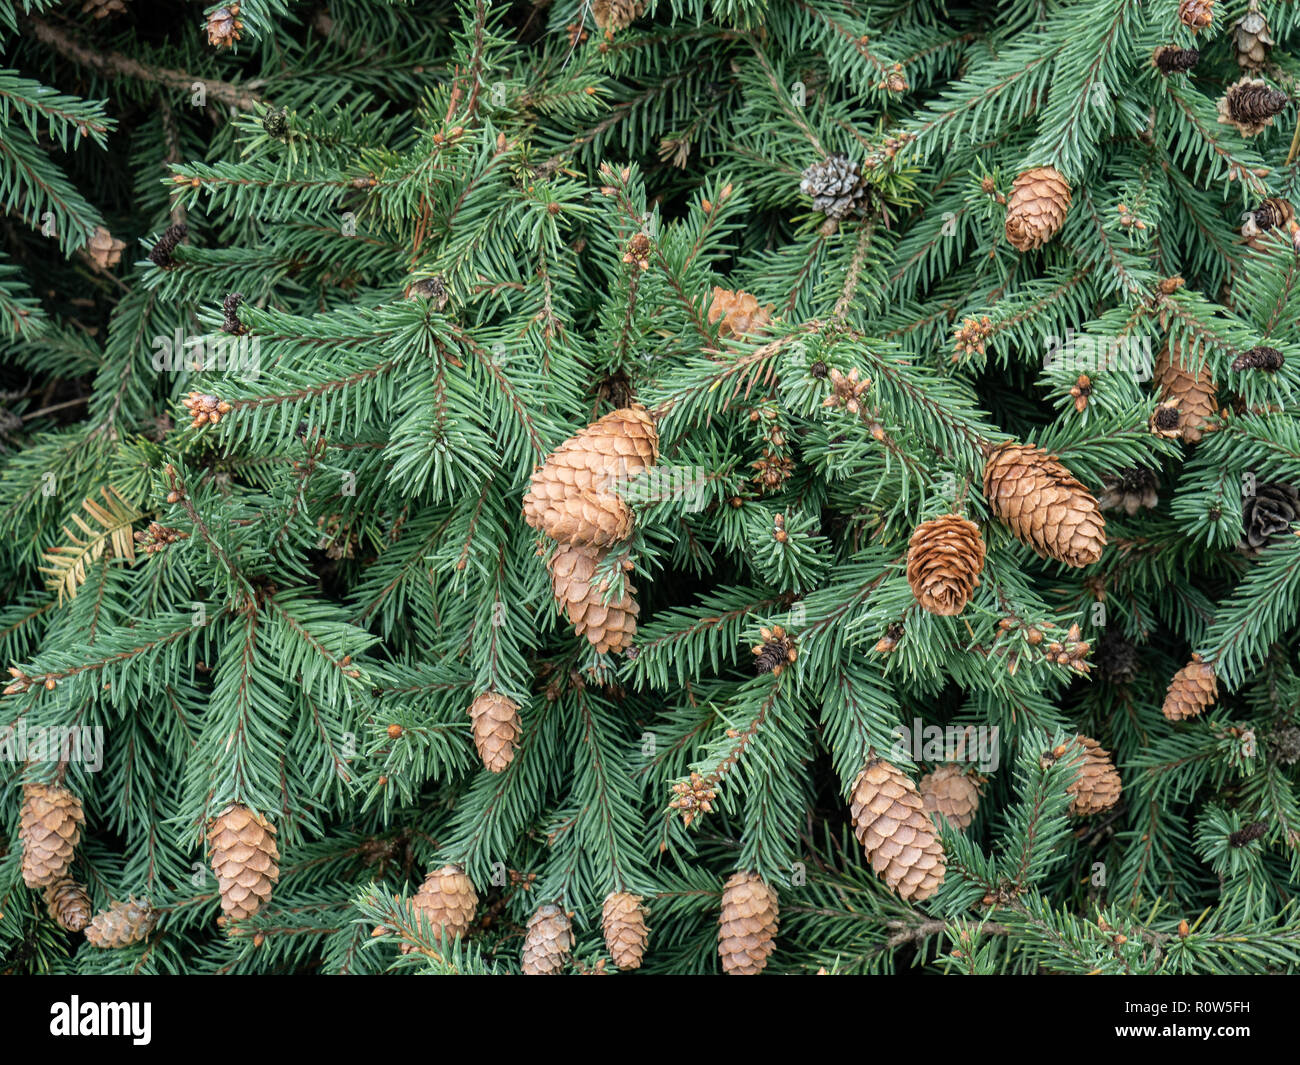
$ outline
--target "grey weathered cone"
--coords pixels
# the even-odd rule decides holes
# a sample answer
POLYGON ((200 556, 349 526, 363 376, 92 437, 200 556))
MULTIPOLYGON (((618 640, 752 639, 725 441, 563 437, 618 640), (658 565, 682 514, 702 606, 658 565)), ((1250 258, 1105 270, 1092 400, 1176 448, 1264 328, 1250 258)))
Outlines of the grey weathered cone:
POLYGON ((1245 70, 1258 71, 1266 65, 1270 51, 1274 44, 1267 21, 1252 1, 1250 9, 1233 27, 1233 42, 1236 59, 1239 66, 1245 70))
POLYGON ((1243 499, 1243 534, 1238 546, 1240 551, 1249 557, 1257 557, 1270 543, 1285 538, 1292 531, 1291 526, 1300 520, 1300 494, 1294 486, 1283 482, 1272 482, 1256 486, 1256 493, 1243 499))
POLYGON ((1109 627, 1098 642, 1093 658, 1093 665, 1099 678, 1106 682, 1120 685, 1129 683, 1136 677, 1138 669, 1138 654, 1137 647, 1115 627, 1109 627))
POLYGON ((813 208, 834 219, 843 219, 859 210, 866 196, 866 190, 862 180, 860 166, 852 161, 844 153, 835 153, 803 170, 800 191, 813 198, 813 208))
POLYGON ((1131 517, 1140 509, 1152 509, 1158 504, 1158 481, 1153 471, 1144 467, 1134 467, 1103 476, 1104 491, 1098 498, 1098 504, 1103 509, 1122 509, 1131 517))

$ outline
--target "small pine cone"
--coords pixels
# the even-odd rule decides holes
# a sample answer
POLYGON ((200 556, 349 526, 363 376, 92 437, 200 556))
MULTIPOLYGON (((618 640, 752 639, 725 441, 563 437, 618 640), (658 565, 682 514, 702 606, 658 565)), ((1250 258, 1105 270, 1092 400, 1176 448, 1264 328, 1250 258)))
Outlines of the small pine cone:
POLYGON ((522 954, 522 974, 527 975, 555 975, 560 973, 568 963, 575 940, 569 916, 558 905, 544 904, 529 918, 522 954))
POLYGON ((779 923, 778 893, 754 872, 738 871, 728 879, 723 889, 719 930, 719 952, 723 973, 729 975, 758 975, 765 968, 768 958, 775 948, 775 940, 779 923))
POLYGON ((148 253, 147 258, 160 268, 166 269, 175 265, 173 255, 176 248, 188 233, 188 227, 182 223, 177 223, 169 227, 163 234, 148 253))
POLYGON ((759 306, 756 296, 742 291, 729 291, 715 285, 707 317, 710 324, 722 319, 719 328, 719 340, 731 337, 742 338, 748 336, 756 336, 766 331, 775 305, 759 306))
POLYGON ((1112 684, 1121 685, 1129 683, 1136 677, 1138 670, 1138 651, 1135 645, 1116 629, 1108 628, 1098 643, 1092 664, 1101 680, 1112 684))
POLYGON ((602 913, 602 925, 605 942, 615 966, 621 970, 635 970, 641 966, 648 939, 647 912, 641 896, 617 891, 609 894, 604 901, 602 913))
POLYGON ((231 920, 241 920, 254 914, 270 899, 273 885, 279 878, 278 860, 279 855, 275 840, 276 829, 267 819, 242 804, 233 803, 209 823, 207 836, 213 870, 217 878, 223 913, 231 920))
POLYGON ((1045 245, 1061 228, 1071 201, 1071 189, 1063 174, 1051 167, 1037 167, 1020 174, 1013 182, 1004 229, 1008 241, 1021 252, 1027 252, 1045 245))
POLYGON ((1200 51, 1194 48, 1183 48, 1167 45, 1158 47, 1153 54, 1153 63, 1161 73, 1167 76, 1172 74, 1185 72, 1193 68, 1200 60, 1200 51))
POLYGON ((115 238, 103 227, 97 227, 86 246, 86 253, 97 270, 106 271, 120 264, 122 253, 126 246, 124 242, 115 238))
POLYGON ((31 783, 24 785, 20 817, 19 838, 23 846, 22 874, 25 884, 31 888, 46 886, 62 878, 72 862, 85 820, 81 801, 69 791, 57 785, 31 783))
MULTIPOLYGON (((433 940, 440 943, 462 938, 470 927, 478 902, 473 883, 459 866, 449 864, 430 872, 418 891, 411 899, 411 905, 416 917, 423 917, 431 927, 433 940)), ((401 952, 408 953, 417 948, 409 943, 402 943, 401 952)))
POLYGON ((1110 475, 1103 476, 1104 491, 1098 498, 1098 505, 1103 509, 1122 509, 1132 517, 1140 508, 1151 509, 1158 504, 1158 481, 1154 472, 1144 467, 1135 467, 1110 475))
POLYGON ((922 523, 914 531, 910 539, 906 571, 914 596, 926 611, 941 616, 955 616, 962 612, 974 588, 978 585, 985 558, 985 546, 978 528, 974 523, 958 515, 948 514, 922 523))
POLYGON ((1177 423, 1170 429, 1156 429, 1161 435, 1174 436, 1194 444, 1215 427, 1209 421, 1219 412, 1215 401, 1216 387, 1206 362, 1197 370, 1191 369, 1193 363, 1185 355, 1180 345, 1171 338, 1156 360, 1155 371, 1155 382, 1166 405, 1176 407, 1177 423))
POLYGON ((552 588, 557 607, 565 611, 577 634, 584 637, 602 654, 627 650, 635 634, 639 606, 634 598, 636 590, 628 580, 624 580, 624 593, 620 599, 605 603, 603 589, 594 582, 595 572, 609 550, 582 545, 562 546, 555 551, 548 565, 552 580, 552 588))
POLYGON ((1249 369, 1257 369, 1269 372, 1275 372, 1283 367, 1285 360, 1283 354, 1278 349, 1266 346, 1256 346, 1242 353, 1235 358, 1232 364, 1232 371, 1237 372, 1242 372, 1249 369))
POLYGON ((798 652, 795 640, 780 626, 776 626, 771 629, 765 627, 760 629, 761 643, 751 646, 755 668, 758 673, 771 673, 775 677, 779 677, 785 668, 797 660, 798 652))
POLYGON ((979 802, 979 790, 977 784, 963 768, 949 762, 921 778, 919 788, 926 814, 940 814, 956 829, 965 829, 972 821, 979 802))
POLYGON ((1182 23, 1192 29, 1193 33, 1200 29, 1209 27, 1213 22, 1213 16, 1214 0, 1180 0, 1178 8, 1178 17, 1182 23))
POLYGON ((1243 503, 1243 535, 1238 545, 1239 550, 1248 557, 1258 557, 1269 544, 1292 533, 1291 525, 1300 520, 1300 494, 1294 486, 1283 482, 1271 482, 1257 486, 1255 494, 1246 498, 1243 503))
POLYGON ((1100 559, 1106 541, 1104 520, 1097 502, 1082 484, 1052 456, 1034 446, 1007 442, 995 448, 986 462, 983 478, 984 493, 994 514, 1008 526, 1015 537, 1032 548, 1041 557, 1050 557, 1069 566, 1084 567, 1100 559))
POLYGON ((1122 790, 1122 781, 1109 754, 1094 740, 1085 736, 1078 736, 1067 755, 1078 768, 1072 782, 1067 788, 1067 793, 1072 796, 1069 812, 1075 816, 1089 816, 1111 808, 1117 803, 1122 790))
POLYGON ((533 475, 530 488, 522 503, 526 523, 560 543, 605 546, 626 538, 632 529, 632 511, 616 493, 618 482, 653 466, 658 460, 658 437, 652 418, 640 404, 610 412, 555 449, 533 475))
POLYGON ((79 932, 86 928, 92 917, 92 904, 86 889, 71 877, 65 876, 46 886, 44 895, 49 915, 64 929, 71 932, 79 932))
POLYGON ((235 42, 241 39, 243 26, 238 17, 240 6, 237 2, 221 7, 209 14, 206 28, 209 42, 213 47, 226 48, 232 47, 235 42))
POLYGON ((189 411, 193 419, 192 426, 197 428, 210 424, 216 424, 233 409, 231 404, 214 395, 190 391, 186 399, 182 400, 182 406, 189 411))
POLYGON ((1279 728, 1271 737, 1271 746, 1277 761, 1284 765, 1292 765, 1300 760, 1300 728, 1292 725, 1279 728))
POLYGON ((1271 88, 1264 80, 1243 76, 1239 81, 1230 87, 1218 103, 1219 123, 1235 126, 1244 137, 1254 137, 1272 124, 1273 118, 1284 110, 1288 103, 1287 93, 1271 88))
POLYGON ((822 212, 829 218, 839 220, 859 211, 867 192, 862 180, 860 167, 842 153, 835 153, 818 162, 811 165, 803 171, 800 187, 801 192, 812 197, 814 209, 822 212))
POLYGON ((243 293, 234 292, 226 294, 222 302, 223 318, 222 331, 237 336, 246 334, 248 330, 239 319, 238 312, 239 307, 243 300, 243 293))
POLYGON ((1275 42, 1271 37, 1270 30, 1267 21, 1252 2, 1250 9, 1235 25, 1233 31, 1233 43, 1238 65, 1244 70, 1259 71, 1266 65, 1270 51, 1275 42))
POLYGON ((1217 677, 1212 666, 1204 662, 1199 656, 1194 654, 1191 661, 1176 673, 1168 688, 1162 708, 1163 717, 1171 721, 1181 721, 1197 716, 1216 703, 1218 694, 1217 677))
POLYGON ((440 276, 421 279, 410 286, 409 297, 428 299, 436 311, 442 311, 447 305, 450 299, 450 293, 445 279, 440 276))
POLYGON ((513 760, 521 730, 518 704, 509 698, 496 692, 487 692, 478 696, 470 706, 468 712, 472 720, 472 729, 475 746, 486 769, 494 774, 505 770, 513 760))
POLYGON ((284 139, 289 131, 289 117, 286 107, 270 108, 264 116, 262 126, 268 136, 278 139, 284 139))
POLYGON ((597 27, 609 33, 624 30, 643 14, 647 5, 645 0, 592 0, 592 15, 597 27))
POLYGON ((946 858, 934 824, 926 813, 921 793, 909 777, 883 759, 872 758, 855 781, 851 801, 851 815, 855 833, 875 871, 902 899, 920 903, 932 895, 943 881, 946 871, 946 858))
POLYGON ((157 914, 147 900, 139 901, 132 898, 125 902, 112 902, 109 908, 94 915, 85 929, 86 938, 95 947, 105 949, 125 947, 144 940, 151 932, 157 920, 157 914))

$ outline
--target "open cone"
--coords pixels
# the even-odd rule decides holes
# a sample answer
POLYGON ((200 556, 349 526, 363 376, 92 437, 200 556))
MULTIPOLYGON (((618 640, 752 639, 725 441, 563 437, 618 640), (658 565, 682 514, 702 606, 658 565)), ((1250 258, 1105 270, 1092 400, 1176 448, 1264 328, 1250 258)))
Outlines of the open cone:
POLYGON ((504 771, 513 760, 521 730, 518 704, 504 695, 494 692, 485 692, 475 699, 469 708, 475 746, 484 765, 490 772, 497 773, 504 771))
POLYGON ((72 862, 84 822, 84 815, 80 800, 62 786, 28 782, 23 789, 23 800, 20 812, 19 838, 23 847, 22 874, 25 884, 32 888, 46 886, 62 878, 72 862))
POLYGON ((641 966, 648 939, 647 916, 642 897, 626 892, 616 892, 609 893, 604 901, 602 912, 602 926, 605 942, 616 967, 622 970, 635 970, 641 966))
POLYGON ((757 975, 765 968, 768 958, 775 948, 775 939, 779 923, 778 894, 754 872, 738 871, 731 876, 724 886, 718 937, 722 971, 728 975, 757 975))
POLYGON ((1062 226, 1071 201, 1071 189, 1063 174, 1051 167, 1038 167, 1023 172, 1013 182, 1004 229, 1008 241, 1022 253, 1041 247, 1053 238, 1062 226))
MULTIPOLYGON (((410 903, 417 917, 421 917, 431 926, 433 939, 440 943, 461 938, 469 929, 478 903, 478 899, 472 882, 459 866, 449 864, 430 872, 410 903)), ((402 943, 401 952, 408 953, 415 949, 411 943, 402 943)))
POLYGON ((524 975, 559 975, 568 963, 575 940, 569 915, 559 906, 554 904, 543 904, 532 916, 528 922, 522 956, 521 968, 524 975))
POLYGON ((237 802, 230 805, 208 824, 208 838, 212 867, 217 878, 223 912, 231 920, 240 920, 253 914, 270 899, 273 885, 279 878, 278 860, 279 855, 275 840, 276 829, 266 818, 237 802))
POLYGON ((919 524, 910 538, 906 569, 908 579, 916 599, 924 609, 933 614, 944 616, 954 616, 962 613, 973 590, 978 584, 985 557, 985 546, 978 528, 973 522, 954 514, 948 514, 919 524))
POLYGON ((851 800, 851 816, 855 833, 875 871, 903 900, 921 902, 933 895, 943 880, 946 872, 946 859, 935 825, 926 812, 921 794, 910 778, 888 762, 876 757, 869 760, 854 784, 851 800))
POLYGON ((1212 666, 1206 663, 1197 655, 1193 655, 1192 660, 1176 673, 1169 686, 1162 707, 1162 713, 1169 721, 1180 721, 1195 717, 1216 703, 1218 692, 1217 676, 1212 666))
POLYGON ((609 550, 582 545, 561 546, 555 552, 547 566, 552 578, 552 588, 557 607, 565 612, 578 635, 583 636, 602 654, 621 651, 629 647, 635 634, 639 607, 634 597, 636 589, 625 578, 622 596, 607 603, 604 590, 595 579, 596 569, 609 550))
POLYGON ((985 495, 994 514, 1008 526, 1017 539, 1029 546, 1042 557, 1050 557, 1072 567, 1088 566, 1100 558, 1106 542, 1104 519, 1097 501, 1079 481, 1051 455, 1031 445, 1008 442, 993 449, 986 463, 983 480, 985 495))

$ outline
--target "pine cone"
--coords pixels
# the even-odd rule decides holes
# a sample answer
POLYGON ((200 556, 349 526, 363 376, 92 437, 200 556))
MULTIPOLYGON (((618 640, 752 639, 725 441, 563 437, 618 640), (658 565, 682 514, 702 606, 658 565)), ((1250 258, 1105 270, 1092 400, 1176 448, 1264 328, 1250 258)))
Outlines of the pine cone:
POLYGON ((1300 520, 1300 494, 1294 486, 1283 482, 1272 482, 1257 486, 1255 494, 1246 498, 1243 503, 1243 536, 1238 545, 1239 550, 1250 558, 1258 557, 1269 544, 1290 534, 1292 524, 1300 520))
POLYGON ((272 886, 279 878, 278 860, 279 855, 275 840, 276 829, 267 819, 242 804, 235 803, 230 805, 208 824, 208 839, 212 867, 217 878, 223 912, 230 920, 240 920, 252 915, 271 898, 272 886))
POLYGON ((627 650, 635 634, 639 606, 635 600, 635 588, 625 578, 623 596, 615 601, 604 603, 604 590, 592 583, 597 567, 607 554, 607 549, 575 545, 558 547, 548 564, 552 580, 552 589, 558 608, 565 610, 578 635, 583 636, 602 654, 627 650))
POLYGON ((1178 418, 1176 426, 1162 431, 1162 435, 1176 436, 1190 443, 1199 442, 1205 432, 1214 431, 1210 421, 1219 411, 1215 402, 1216 389, 1207 362, 1203 362, 1199 370, 1191 370, 1192 362, 1184 354, 1179 344, 1171 338, 1158 357, 1155 366, 1155 382, 1165 402, 1176 407, 1178 418))
POLYGON ((801 192, 813 198, 813 207, 830 218, 839 220, 859 211, 866 193, 859 166, 842 153, 835 153, 818 162, 811 165, 803 171, 800 187, 801 192))
POLYGON ((96 228, 86 247, 86 252, 96 270, 107 271, 120 263, 122 253, 126 246, 124 242, 113 237, 103 226, 96 228))
POLYGON ((1271 746, 1278 761, 1284 765, 1292 765, 1300 760, 1300 727, 1289 725, 1279 729, 1271 736, 1271 746))
POLYGON ((1286 108, 1288 101, 1286 93, 1272 88, 1262 80, 1243 76, 1239 81, 1230 87, 1218 103, 1219 123, 1235 126, 1244 137, 1256 136, 1271 124, 1274 117, 1286 108))
POLYGON ((605 942, 615 966, 621 970, 635 970, 641 966, 648 939, 647 914, 641 896, 619 891, 609 893, 604 901, 602 915, 602 925, 605 942))
POLYGON ((756 872, 738 871, 727 880, 722 893, 721 914, 718 937, 719 951, 723 973, 729 975, 757 975, 763 971, 773 950, 779 923, 778 893, 763 881, 756 872))
POLYGON ((241 7, 237 2, 221 7, 209 14, 206 28, 209 42, 214 47, 229 48, 242 37, 243 23, 237 18, 241 7))
MULTIPOLYGON (((462 938, 470 927, 478 902, 473 883, 459 866, 449 864, 430 872, 418 891, 411 899, 411 906, 416 918, 423 917, 432 929, 432 938, 439 943, 462 938)), ((403 954, 416 949, 411 943, 403 943, 400 949, 403 954)))
POLYGON ((994 514, 1008 526, 1015 537, 1032 548, 1041 557, 1050 557, 1069 566, 1082 567, 1098 561, 1105 545, 1105 523, 1096 500, 1070 472, 1044 451, 1033 446, 1007 442, 995 448, 986 462, 983 481, 985 495, 994 514))
POLYGON ((1194 654, 1191 661, 1176 673, 1169 686, 1162 708, 1163 715, 1170 721, 1181 721, 1197 716, 1217 702, 1217 677, 1212 666, 1194 654))
POLYGON ((1099 677, 1109 683, 1119 685, 1129 684, 1136 676, 1138 671, 1138 648, 1120 632, 1109 627, 1098 643, 1094 656, 1093 664, 1099 677))
POLYGON ((605 546, 628 537, 632 527, 632 511, 616 493, 618 482, 654 465, 658 458, 658 437, 653 421, 643 406, 635 405, 608 413, 557 448, 533 474, 531 486, 523 501, 525 521, 560 543, 605 546))
POLYGON ((1078 736, 1065 755, 1078 767, 1072 783, 1067 787, 1067 793, 1072 796, 1069 812, 1075 816, 1089 816, 1111 808, 1117 803, 1122 790, 1122 781, 1109 754, 1094 740, 1085 736, 1078 736))
POLYGON ((753 295, 740 291, 729 291, 715 285, 707 317, 710 324, 721 320, 718 335, 720 340, 730 337, 741 338, 761 334, 766 330, 774 308, 773 303, 761 308, 753 295))
POLYGON ((157 266, 166 269, 175 265, 173 255, 175 249, 188 233, 188 227, 184 224, 178 223, 169 227, 158 240, 148 254, 147 258, 157 266))
POLYGON ((979 790, 977 784, 963 768, 953 763, 947 763, 921 778, 919 789, 926 814, 940 814, 956 829, 964 829, 970 825, 979 803, 979 790))
POLYGON ((1213 23, 1214 0, 1180 0, 1178 11, 1179 18, 1182 23, 1192 29, 1193 33, 1200 29, 1208 27, 1213 23))
POLYGON ((529 918, 522 956, 522 974, 527 975, 555 975, 560 973, 568 963, 575 940, 569 916, 558 905, 544 904, 529 918))
POLYGON ((592 0, 592 15, 598 27, 610 33, 624 30, 643 14, 647 5, 645 0, 592 0))
POLYGON ((1267 62, 1270 50, 1275 43, 1270 34, 1270 29, 1264 17, 1253 3, 1247 13, 1234 25, 1233 42, 1238 65, 1245 70, 1257 71, 1263 68, 1267 62))
POLYGON ((91 920, 92 910, 91 900, 85 888, 71 877, 65 876, 46 886, 44 895, 49 915, 64 929, 71 932, 81 932, 91 920))
POLYGON ((1037 167, 1024 172, 1014 180, 1004 230, 1008 241, 1022 253, 1039 248, 1052 239, 1063 223, 1071 201, 1071 189, 1063 174, 1051 167, 1037 167))
POLYGON ((112 902, 108 909, 95 914, 85 929, 86 938, 94 947, 106 949, 125 947, 144 940, 151 932, 157 921, 157 915, 147 900, 139 901, 132 898, 125 902, 112 902))
POLYGON ((924 801, 917 787, 904 773, 880 758, 872 758, 855 781, 851 801, 851 814, 855 833, 875 871, 902 899, 919 903, 933 895, 943 880, 946 870, 946 858, 934 824, 925 812, 924 801))
POLYGON ((85 819, 80 800, 62 786, 30 783, 24 785, 20 817, 19 838, 23 846, 22 867, 23 880, 29 888, 42 887, 61 879, 71 865, 85 819))
POLYGON ((1103 509, 1122 509, 1132 517, 1140 508, 1151 509, 1158 504, 1158 481, 1153 471, 1144 467, 1135 467, 1112 474, 1103 476, 1104 491, 1098 498, 1098 505, 1103 509))
POLYGON ((1185 72, 1191 69, 1200 61, 1200 51, 1194 48, 1183 48, 1167 45, 1157 47, 1153 55, 1153 63, 1161 73, 1167 76, 1172 74, 1185 72))
POLYGON ((521 730, 518 704, 509 698, 496 692, 485 692, 477 697, 470 706, 468 712, 472 720, 472 729, 475 746, 486 769, 494 774, 505 770, 513 760, 521 730))
POLYGON ((756 673, 769 673, 778 678, 786 667, 796 661, 798 655, 796 642, 781 625, 771 628, 760 628, 760 638, 762 642, 751 647, 756 673))
POLYGON ((1269 372, 1275 372, 1283 367, 1285 360, 1282 352, 1275 348, 1264 346, 1256 346, 1242 353, 1235 358, 1232 364, 1232 370, 1237 373, 1250 369, 1257 369, 1269 372))
POLYGON ((955 616, 962 612, 974 588, 978 585, 985 558, 985 546, 978 528, 974 523, 958 515, 949 514, 921 523, 910 538, 906 572, 913 594, 922 607, 930 613, 942 616, 955 616))

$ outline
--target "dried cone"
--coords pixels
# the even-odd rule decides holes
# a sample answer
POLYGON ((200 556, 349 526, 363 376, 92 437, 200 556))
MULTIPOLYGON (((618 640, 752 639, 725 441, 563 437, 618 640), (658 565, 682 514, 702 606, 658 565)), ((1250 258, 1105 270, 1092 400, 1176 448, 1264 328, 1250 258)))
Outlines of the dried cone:
POLYGON ((640 896, 625 892, 611 892, 604 901, 602 915, 602 925, 605 942, 615 966, 621 970, 634 970, 641 966, 648 939, 647 912, 640 896))
POLYGON ((230 920, 241 920, 252 915, 271 898, 272 886, 279 878, 278 860, 279 854, 274 838, 276 830, 268 820, 242 804, 235 803, 230 805, 208 824, 208 838, 212 867, 217 878, 223 912, 230 920))
POLYGON ((96 269, 103 271, 113 268, 120 263, 122 253, 126 246, 125 242, 115 238, 104 227, 97 227, 86 246, 86 252, 96 269))
POLYGON ((50 885, 62 878, 72 862, 84 822, 84 814, 80 800, 66 789, 56 785, 29 783, 24 786, 20 818, 19 837, 23 847, 22 874, 25 884, 31 888, 50 885))
POLYGON ((1008 241, 1021 252, 1027 252, 1045 245, 1060 230, 1071 201, 1070 186, 1062 174, 1052 167, 1038 167, 1024 172, 1014 180, 1004 230, 1008 241))
POLYGON ((521 729, 518 704, 509 698, 496 692, 487 692, 478 696, 470 706, 468 712, 471 718, 474 743, 485 768, 494 773, 503 772, 514 758, 521 729))
POLYGON ((94 947, 107 949, 125 947, 144 940, 156 925, 157 915, 147 901, 130 899, 126 902, 113 902, 108 909, 95 914, 85 930, 86 938, 94 947))
POLYGON ((1271 47, 1276 43, 1271 37, 1269 25, 1253 1, 1248 11, 1233 27, 1233 41, 1237 62, 1240 67, 1247 70, 1258 71, 1266 65, 1271 47))
POLYGON ((639 606, 634 598, 636 589, 625 579, 622 598, 605 603, 603 589, 592 582, 597 568, 608 550, 586 546, 560 546, 547 564, 552 580, 552 591, 558 607, 566 612, 578 635, 583 636, 602 654, 621 651, 629 647, 635 634, 639 606))
POLYGON ((851 814, 855 833, 875 871, 902 899, 920 902, 932 896, 943 880, 946 870, 946 858, 934 824, 926 812, 921 794, 914 783, 897 768, 880 758, 871 758, 855 782, 851 799, 851 814))
POLYGON ((959 615, 965 607, 972 591, 978 584, 985 557, 985 546, 978 528, 974 523, 958 515, 949 514, 922 523, 915 530, 910 539, 907 561, 907 576, 915 597, 922 607, 930 613, 943 616, 959 615))
POLYGON ((1223 124, 1235 126, 1243 137, 1252 137, 1261 133, 1288 104, 1287 94, 1270 86, 1263 80, 1244 76, 1232 85, 1218 102, 1218 121, 1223 124))
POLYGON ((1074 742, 1072 762, 1078 765, 1074 780, 1066 789, 1072 797, 1070 813, 1076 816, 1088 816, 1111 808, 1118 801, 1122 788, 1122 782, 1109 754, 1093 739, 1080 735, 1074 742))
POLYGON ((625 29, 644 12, 646 5, 645 0, 592 0, 592 15, 598 27, 603 30, 613 32, 625 29))
POLYGON ((722 970, 726 975, 756 975, 761 973, 774 949, 779 920, 778 893, 763 881, 757 873, 739 870, 731 876, 724 886, 718 939, 722 970))
POLYGON ((1208 27, 1213 23, 1214 0, 1180 0, 1178 8, 1178 15, 1181 22, 1195 32, 1200 29, 1208 27))
POLYGON ((1211 665, 1207 664, 1197 655, 1193 655, 1192 660, 1176 673, 1169 686, 1162 708, 1162 713, 1169 721, 1180 721, 1197 716, 1217 701, 1217 677, 1211 665))
POLYGON ((531 486, 522 503, 526 522, 560 543, 605 546, 628 537, 632 527, 632 511, 616 493, 618 482, 654 465, 658 457, 658 436, 652 419, 644 407, 638 404, 608 413, 557 448, 533 474, 531 486))
POLYGON ((977 784, 963 768, 955 764, 949 763, 922 777, 919 788, 926 814, 941 814, 953 828, 962 829, 967 828, 973 819, 979 803, 979 792, 977 784))
POLYGON ((721 319, 718 335, 721 340, 730 337, 742 338, 759 334, 766 330, 774 308, 773 303, 761 307, 754 295, 741 291, 729 291, 715 285, 707 316, 709 323, 714 323, 721 319))
POLYGON ((235 42, 241 39, 243 24, 238 17, 240 6, 237 2, 217 9, 209 14, 206 28, 209 42, 213 47, 226 48, 232 47, 235 42))
POLYGON ((527 975, 558 975, 567 964, 575 941, 569 916, 558 905, 544 904, 529 918, 522 956, 522 974, 527 975))
MULTIPOLYGON (((430 872, 418 891, 411 899, 411 906, 417 917, 423 917, 431 927, 433 939, 440 943, 461 938, 468 930, 479 902, 472 882, 459 866, 449 864, 430 872)), ((401 952, 408 953, 417 948, 409 943, 402 943, 401 952)))
POLYGON ((70 877, 64 876, 45 887, 45 899, 49 915, 64 929, 75 933, 84 930, 91 919, 92 911, 91 901, 85 887, 70 877))
POLYGON ((1177 436, 1190 443, 1198 442, 1205 432, 1212 431, 1210 420, 1217 412, 1215 400, 1216 387, 1205 362, 1198 371, 1191 369, 1192 363, 1185 357, 1179 344, 1171 338, 1156 360, 1155 381, 1165 402, 1176 406, 1178 417, 1177 426, 1160 434, 1177 436))
POLYGON ((986 462, 983 479, 984 491, 993 513, 1008 526, 1015 537, 1032 548, 1041 557, 1050 557, 1069 566, 1082 567, 1098 561, 1106 542, 1104 521, 1098 503, 1082 484, 1052 456, 1034 446, 1007 442, 995 448, 986 462))

